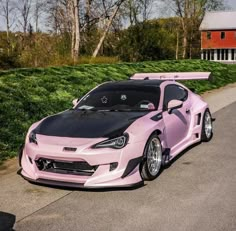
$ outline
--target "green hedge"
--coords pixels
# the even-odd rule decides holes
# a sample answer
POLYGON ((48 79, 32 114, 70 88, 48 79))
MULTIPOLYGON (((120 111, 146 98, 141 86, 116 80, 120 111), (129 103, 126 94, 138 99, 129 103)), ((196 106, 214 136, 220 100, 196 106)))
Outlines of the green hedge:
POLYGON ((46 116, 66 109, 72 106, 71 101, 75 98, 79 98, 92 88, 98 84, 106 81, 126 79, 133 74, 137 72, 166 72, 201 71, 212 71, 214 79, 212 82, 204 81, 186 81, 187 86, 195 88, 199 93, 222 86, 232 82, 236 82, 236 71, 233 72, 229 66, 217 63, 197 60, 189 61, 184 61, 168 61, 152 62, 132 63, 87 65, 58 67, 54 67, 42 69, 19 69, 0 72, 0 161, 4 160, 10 157, 14 157, 17 153, 18 148, 24 141, 27 130, 32 123, 46 116))

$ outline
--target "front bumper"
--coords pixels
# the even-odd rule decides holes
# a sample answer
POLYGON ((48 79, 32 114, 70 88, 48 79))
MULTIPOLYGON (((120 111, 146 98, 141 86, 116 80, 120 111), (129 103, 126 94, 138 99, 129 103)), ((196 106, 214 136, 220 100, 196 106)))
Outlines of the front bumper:
POLYGON ((61 187, 73 188, 84 189, 96 189, 113 188, 135 188, 140 187, 144 185, 144 181, 142 180, 139 182, 127 185, 123 185, 115 186, 117 185, 105 186, 85 186, 84 184, 80 183, 75 183, 58 181, 43 179, 39 179, 35 180, 25 177, 22 173, 22 169, 20 169, 18 173, 20 175, 26 180, 32 183, 34 183, 42 185, 54 186, 61 187))
POLYGON ((142 155, 144 146, 141 142, 134 145, 129 144, 124 148, 119 150, 99 149, 96 150, 88 149, 81 150, 77 153, 70 153, 60 152, 55 146, 55 150, 44 146, 40 147, 30 143, 26 143, 26 144, 22 151, 21 158, 21 168, 22 166, 21 174, 25 179, 31 182, 48 185, 78 188, 100 188, 123 187, 137 186, 143 183, 139 170, 139 165, 142 160, 142 155), (43 171, 38 169, 37 162, 41 158, 46 158, 58 161, 85 161, 92 166, 98 166, 92 175, 68 174, 63 174, 56 172, 43 171), (117 167, 111 171, 111 163, 117 163, 117 167))

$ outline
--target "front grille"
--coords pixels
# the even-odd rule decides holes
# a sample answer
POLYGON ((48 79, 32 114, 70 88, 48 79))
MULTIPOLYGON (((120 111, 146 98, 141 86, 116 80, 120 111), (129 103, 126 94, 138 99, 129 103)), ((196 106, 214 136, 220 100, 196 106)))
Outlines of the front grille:
POLYGON ((53 173, 66 174, 78 175, 87 176, 91 176, 96 170, 98 166, 92 166, 87 163, 88 162, 83 161, 71 162, 55 160, 48 159, 44 158, 41 158, 35 161, 37 166, 40 171, 53 172, 53 173))

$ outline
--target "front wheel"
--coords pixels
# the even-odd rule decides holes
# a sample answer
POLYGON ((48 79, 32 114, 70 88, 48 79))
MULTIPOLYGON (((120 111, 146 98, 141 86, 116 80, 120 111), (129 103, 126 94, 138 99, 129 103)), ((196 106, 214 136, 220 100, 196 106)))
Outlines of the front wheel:
POLYGON ((155 134, 153 134, 149 139, 146 145, 144 152, 144 160, 141 166, 141 170, 140 168, 142 178, 145 180, 152 180, 156 178, 159 174, 161 169, 162 159, 162 150, 160 141, 157 135, 155 134))
POLYGON ((206 109, 203 116, 202 128, 201 137, 201 141, 206 142, 210 141, 213 135, 213 129, 211 113, 210 113, 209 109, 206 109))

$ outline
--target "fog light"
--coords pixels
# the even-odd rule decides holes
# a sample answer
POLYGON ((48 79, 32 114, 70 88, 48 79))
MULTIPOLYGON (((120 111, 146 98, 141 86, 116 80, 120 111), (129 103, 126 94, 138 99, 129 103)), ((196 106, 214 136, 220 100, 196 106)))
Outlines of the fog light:
POLYGON ((35 161, 37 166, 39 170, 46 170, 52 168, 53 168, 53 161, 51 160, 45 159, 41 159, 40 157, 40 159, 35 161))
POLYGON ((110 171, 112 171, 116 169, 118 165, 118 162, 113 162, 115 163, 110 163, 110 171))
POLYGON ((42 160, 42 159, 37 160, 35 161, 37 166, 39 170, 43 170, 44 166, 44 164, 42 160))

